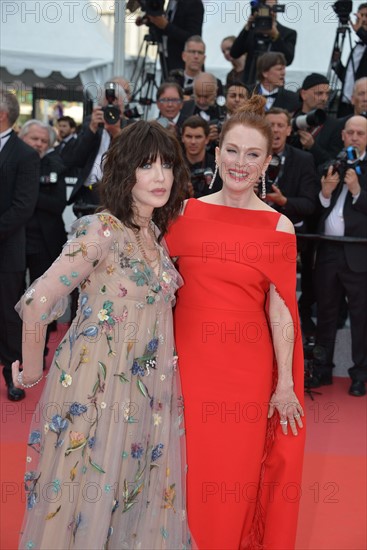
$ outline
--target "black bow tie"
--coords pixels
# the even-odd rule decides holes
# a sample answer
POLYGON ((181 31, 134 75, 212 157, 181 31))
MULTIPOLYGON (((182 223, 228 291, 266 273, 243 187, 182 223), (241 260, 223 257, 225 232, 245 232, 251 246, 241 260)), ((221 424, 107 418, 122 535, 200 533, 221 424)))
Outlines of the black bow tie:
POLYGON ((263 94, 263 97, 267 98, 265 99, 270 98, 276 98, 278 94, 278 92, 273 92, 275 93, 267 94, 263 94))

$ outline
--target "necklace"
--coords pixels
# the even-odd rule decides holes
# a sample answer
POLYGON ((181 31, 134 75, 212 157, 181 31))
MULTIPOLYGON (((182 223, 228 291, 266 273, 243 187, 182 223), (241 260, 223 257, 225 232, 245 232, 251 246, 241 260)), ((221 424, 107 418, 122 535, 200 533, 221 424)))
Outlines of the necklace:
POLYGON ((155 242, 155 236, 153 230, 149 224, 149 230, 153 239, 154 246, 152 247, 144 246, 139 230, 134 230, 139 251, 140 251, 146 263, 157 273, 156 268, 159 263, 160 256, 159 251, 155 242), (148 256, 147 251, 154 251, 154 257, 152 258, 148 256))

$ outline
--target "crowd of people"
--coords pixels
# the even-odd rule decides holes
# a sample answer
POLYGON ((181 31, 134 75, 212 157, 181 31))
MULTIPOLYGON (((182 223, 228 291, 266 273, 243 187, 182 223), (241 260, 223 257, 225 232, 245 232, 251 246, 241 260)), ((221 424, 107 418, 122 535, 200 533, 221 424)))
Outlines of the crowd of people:
POLYGON ((338 113, 330 110, 331 85, 325 74, 307 74, 297 91, 287 89, 286 72, 294 57, 297 33, 277 22, 276 0, 263 0, 271 15, 263 20, 255 8, 238 37, 223 37, 219 47, 231 68, 224 82, 205 70, 205 43, 201 36, 204 12, 201 0, 170 0, 165 13, 146 15, 165 45, 167 70, 156 93, 157 119, 144 122, 126 114, 132 98, 131 82, 119 75, 106 83, 104 100, 87 116, 79 130, 71 117, 61 115, 55 128, 32 118, 16 133, 13 129, 20 112, 15 94, 0 91, 0 321, 0 357, 9 400, 18 401, 43 379, 50 332, 72 295, 72 320, 68 333, 57 348, 39 406, 55 402, 59 408, 52 418, 34 417, 29 442, 32 469, 26 473, 27 512, 22 531, 21 548, 221 548, 294 547, 298 503, 284 500, 281 489, 289 480, 300 485, 304 439, 303 389, 332 384, 337 330, 349 316, 352 340, 349 395, 362 398, 367 392, 367 69, 367 3, 361 4, 351 25, 361 43, 353 49, 345 67, 338 59, 333 67, 343 84, 338 113), (76 220, 68 242, 62 215, 67 204, 73 205, 76 220), (94 482, 102 492, 97 502, 83 498, 83 489, 94 482), (303 345, 312 348, 312 365, 304 382, 303 345), (255 422, 244 414, 247 403, 258 403, 255 422), (45 484, 52 486, 58 501, 42 497, 45 484), (71 479, 77 489, 72 501, 64 488, 71 479), (296 302, 296 268, 300 275, 300 298, 296 302), (74 182, 67 200, 66 181, 74 182), (255 487, 254 496, 247 497, 248 485, 255 487))

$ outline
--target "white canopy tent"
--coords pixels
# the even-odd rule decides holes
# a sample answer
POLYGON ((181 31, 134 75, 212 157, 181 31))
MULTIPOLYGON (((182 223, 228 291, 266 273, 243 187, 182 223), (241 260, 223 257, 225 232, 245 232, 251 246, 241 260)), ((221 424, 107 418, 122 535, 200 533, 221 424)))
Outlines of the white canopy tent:
POLYGON ((102 20, 102 2, 70 1, 40 1, 2 0, 1 5, 1 27, 0 44, 1 50, 0 65, 9 74, 20 79, 24 71, 31 70, 42 80, 57 72, 67 79, 74 79, 79 76, 84 87, 93 88, 93 84, 100 85, 111 77, 113 69, 113 34, 102 20))

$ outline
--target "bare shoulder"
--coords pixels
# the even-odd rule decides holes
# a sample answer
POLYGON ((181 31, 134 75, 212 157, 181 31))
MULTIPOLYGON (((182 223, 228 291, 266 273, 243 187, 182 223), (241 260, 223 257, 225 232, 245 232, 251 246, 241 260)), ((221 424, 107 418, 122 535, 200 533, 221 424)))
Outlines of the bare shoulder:
POLYGON ((293 234, 295 233, 293 224, 286 216, 282 215, 281 215, 278 221, 278 223, 276 229, 278 231, 286 232, 287 233, 293 234))

